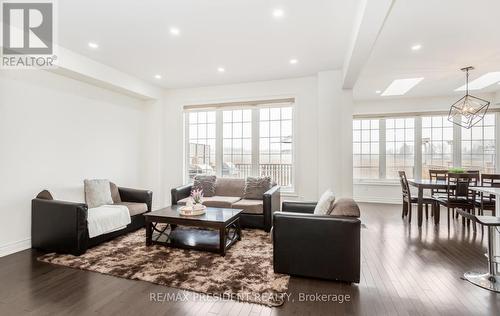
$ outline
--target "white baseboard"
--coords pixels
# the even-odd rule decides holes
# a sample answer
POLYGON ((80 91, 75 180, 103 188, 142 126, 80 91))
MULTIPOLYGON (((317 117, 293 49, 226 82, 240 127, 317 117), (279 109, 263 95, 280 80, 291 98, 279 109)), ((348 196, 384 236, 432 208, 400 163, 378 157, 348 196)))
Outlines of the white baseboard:
POLYGON ((31 240, 32 239, 28 238, 26 239, 9 243, 2 245, 0 245, 0 257, 6 256, 17 252, 31 248, 31 240))
POLYGON ((402 202, 401 198, 394 198, 374 197, 356 197, 355 195, 354 199, 356 202, 367 203, 372 203, 391 204, 401 204, 402 202))

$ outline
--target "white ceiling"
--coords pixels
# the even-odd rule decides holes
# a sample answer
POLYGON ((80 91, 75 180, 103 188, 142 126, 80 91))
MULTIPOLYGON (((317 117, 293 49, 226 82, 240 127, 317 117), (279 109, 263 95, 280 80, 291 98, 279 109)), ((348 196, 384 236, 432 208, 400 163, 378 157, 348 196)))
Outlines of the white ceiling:
POLYGON ((168 88, 187 87, 285 78, 315 74, 319 70, 338 69, 342 66, 352 32, 353 23, 359 0, 205 0, 171 0, 167 1, 141 0, 73 0, 58 1, 59 19, 59 45, 142 79, 168 88), (273 18, 272 10, 280 7, 284 12, 284 17, 278 20, 273 18), (173 37, 169 31, 170 27, 178 27, 181 36, 173 37), (99 48, 94 50, 88 48, 88 42, 99 43, 99 48), (288 64, 291 58, 296 58, 300 61, 295 65, 288 64), (225 67, 226 73, 217 73, 217 67, 225 67), (157 80, 152 77, 159 73, 163 79, 157 80))
MULTIPOLYGON (((354 99, 390 99, 395 97, 384 97, 376 95, 375 90, 384 91, 394 79, 400 79, 416 77, 425 77, 423 81, 403 97, 417 97, 455 95, 464 93, 453 91, 464 84, 465 76, 459 69, 472 64, 477 69, 471 73, 471 81, 487 72, 500 71, 500 20, 498 16, 500 9, 500 0, 396 0, 372 53, 359 78, 354 89, 354 99), (422 44, 422 50, 414 52, 410 49, 413 44, 422 44)), ((489 87, 472 93, 482 93, 500 90, 500 85, 496 84, 489 87)))

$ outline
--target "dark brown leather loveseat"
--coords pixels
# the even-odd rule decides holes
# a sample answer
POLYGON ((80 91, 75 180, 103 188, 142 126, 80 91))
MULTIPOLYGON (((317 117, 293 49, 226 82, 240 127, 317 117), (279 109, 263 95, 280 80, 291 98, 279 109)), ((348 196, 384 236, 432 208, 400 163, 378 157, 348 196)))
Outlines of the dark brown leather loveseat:
POLYGON ((87 216, 88 208, 87 204, 53 200, 50 193, 40 194, 36 198, 32 200, 32 247, 46 251, 77 255, 81 255, 89 248, 119 236, 136 230, 145 226, 145 220, 143 213, 151 211, 152 205, 152 191, 118 187, 118 191, 121 202, 114 203, 127 206, 131 216, 131 223, 122 229, 91 238, 89 238, 87 222, 87 216))

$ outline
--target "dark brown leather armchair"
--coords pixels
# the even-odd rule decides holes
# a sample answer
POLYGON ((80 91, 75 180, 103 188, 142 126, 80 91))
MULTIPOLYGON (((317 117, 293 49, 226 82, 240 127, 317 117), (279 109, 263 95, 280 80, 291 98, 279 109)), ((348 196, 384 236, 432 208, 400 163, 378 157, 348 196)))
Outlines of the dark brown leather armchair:
POLYGON ((324 215, 318 215, 312 214, 317 203, 283 202, 281 212, 274 213, 273 239, 274 251, 274 271, 278 273, 340 281, 359 283, 360 279, 360 220, 355 217, 324 215))

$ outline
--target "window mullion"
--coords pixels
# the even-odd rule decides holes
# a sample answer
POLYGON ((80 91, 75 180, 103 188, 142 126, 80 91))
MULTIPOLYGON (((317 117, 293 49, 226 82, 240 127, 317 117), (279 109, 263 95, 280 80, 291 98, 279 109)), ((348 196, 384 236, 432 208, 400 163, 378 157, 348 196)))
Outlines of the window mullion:
POLYGON ((222 177, 223 163, 223 125, 222 110, 217 110, 216 113, 216 157, 215 161, 216 165, 216 173, 217 177, 222 177))
MULTIPOLYGON (((461 146, 462 135, 461 134, 461 126, 454 124, 453 127, 453 166, 456 167, 461 167, 462 163, 461 146)), ((456 117, 454 118, 456 122, 461 118, 457 117, 456 117)))
POLYGON ((259 109, 255 107, 252 111, 252 124, 251 122, 252 128, 252 176, 259 176, 260 172, 260 145, 259 147, 260 141, 260 131, 259 127, 260 117, 259 109))
POLYGON ((422 118, 420 117, 415 117, 414 124, 414 173, 413 177, 417 179, 421 179, 422 175, 422 118))
POLYGON ((189 134, 189 113, 185 113, 184 116, 184 132, 185 136, 184 141, 184 151, 185 155, 184 164, 184 179, 183 183, 187 183, 190 179, 189 178, 189 161, 190 157, 189 149, 190 151, 189 142, 190 137, 189 134))
POLYGON ((494 113, 495 117, 494 121, 495 123, 495 128, 494 132, 495 138, 495 163, 494 161, 495 172, 499 172, 500 170, 499 152, 500 148, 500 127, 499 129, 500 123, 500 114, 498 113, 494 113))
POLYGON ((386 177, 386 124, 386 120, 384 119, 380 119, 379 124, 379 178, 381 179, 385 179, 386 177))

